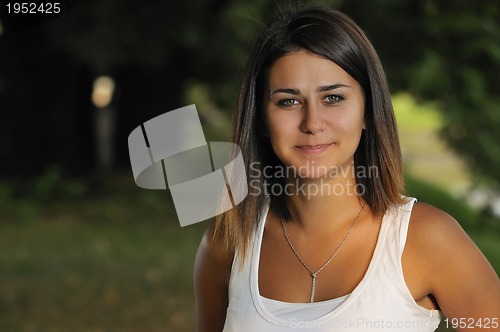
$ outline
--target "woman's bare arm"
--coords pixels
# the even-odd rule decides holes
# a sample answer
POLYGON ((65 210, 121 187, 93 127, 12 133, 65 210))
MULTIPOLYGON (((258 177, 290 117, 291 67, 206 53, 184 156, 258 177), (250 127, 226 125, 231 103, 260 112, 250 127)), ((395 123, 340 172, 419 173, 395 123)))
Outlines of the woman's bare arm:
POLYGON ((221 241, 215 241, 212 237, 213 228, 210 225, 205 232, 197 252, 194 270, 194 277, 196 308, 196 332, 220 332, 223 330, 228 304, 228 287, 233 257, 233 254, 227 251, 221 241))
POLYGON ((500 331, 500 279, 486 258, 460 226, 455 219, 440 210, 425 204, 417 204, 410 224, 409 245, 419 247, 419 251, 426 262, 425 272, 432 294, 436 299, 441 309, 448 319, 450 326, 452 321, 466 327, 455 327, 459 331, 474 331, 478 330, 495 331, 500 331), (484 326, 488 323, 488 329, 484 326))

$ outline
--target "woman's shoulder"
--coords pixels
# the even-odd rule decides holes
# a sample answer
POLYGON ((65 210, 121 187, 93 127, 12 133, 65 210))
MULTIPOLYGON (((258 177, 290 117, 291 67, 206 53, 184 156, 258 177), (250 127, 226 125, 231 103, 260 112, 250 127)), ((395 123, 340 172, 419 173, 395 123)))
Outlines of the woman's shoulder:
POLYGON ((411 213, 407 241, 409 246, 416 246, 425 251, 434 252, 437 250, 444 250, 448 252, 451 248, 463 246, 468 242, 472 242, 459 223, 456 219, 444 211, 427 203, 415 202, 411 213))
POLYGON ((408 229, 403 255, 403 262, 411 262, 407 267, 412 266, 412 270, 422 277, 422 283, 428 285, 430 290, 433 282, 442 276, 445 279, 450 277, 450 270, 443 268, 453 266, 455 270, 464 270, 471 259, 476 259, 478 255, 482 255, 474 243, 466 233, 456 219, 444 211, 427 203, 415 202, 411 211, 410 219, 408 229))
POLYGON ((413 206, 410 219, 410 228, 414 234, 424 239, 431 240, 447 238, 448 239, 452 238, 461 234, 465 234, 460 224, 456 219, 446 212, 436 207, 429 204, 416 201, 413 206))
POLYGON ((194 271, 196 280, 197 277, 204 282, 208 281, 216 284, 221 287, 227 287, 229 280, 234 255, 234 251, 227 248, 221 236, 214 235, 214 230, 213 223, 207 227, 204 233, 197 252, 194 271))
POLYGON ((451 317, 489 317, 493 314, 497 315, 500 310, 500 283, 496 273, 486 258, 457 221, 447 213, 431 205, 423 203, 415 203, 412 210, 405 249, 407 261, 421 278, 420 282, 427 285, 430 294, 434 296, 442 309, 451 317))
POLYGON ((479 249, 469 236, 464 230, 456 219, 444 211, 427 203, 416 202, 413 207, 410 220, 405 250, 418 264, 422 271, 436 280, 442 275, 443 279, 454 277, 458 271, 469 269, 472 265, 472 261, 481 262, 485 265, 489 265, 486 259, 479 249))
POLYGON ((423 202, 415 201, 412 209, 411 218, 411 222, 419 226, 450 227, 456 226, 460 227, 457 221, 451 215, 444 211, 432 205, 423 202))
POLYGON ((209 224, 204 233, 199 246, 197 255, 202 256, 199 257, 209 261, 214 268, 221 267, 225 267, 230 269, 233 260, 234 254, 234 250, 228 249, 222 236, 223 235, 214 234, 214 224, 209 224))
POLYGON ((197 330, 202 331, 220 331, 223 329, 228 303, 228 287, 233 257, 233 253, 227 249, 223 241, 220 241, 220 237, 214 236, 214 229, 212 224, 205 231, 197 252, 194 270, 194 280, 197 317, 197 330))

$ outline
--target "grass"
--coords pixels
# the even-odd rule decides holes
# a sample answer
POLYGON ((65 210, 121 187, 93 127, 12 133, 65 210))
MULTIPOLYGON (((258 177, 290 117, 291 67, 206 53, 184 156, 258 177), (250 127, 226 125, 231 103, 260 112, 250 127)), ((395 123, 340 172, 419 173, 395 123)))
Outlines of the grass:
POLYGON ((0 329, 4 331, 36 331, 40 330, 49 331, 140 331, 146 328, 150 331, 164 331, 167 326, 173 331, 193 331, 193 320, 192 263, 199 236, 198 229, 185 232, 168 232, 164 227, 150 226, 88 225, 84 223, 54 224, 27 223, 21 226, 2 225, 0 262, 2 266, 2 273, 0 329))
POLYGON ((133 186, 133 181, 131 185, 121 186, 116 195, 107 195, 62 203, 55 201, 51 203, 12 199, 1 207, 0 238, 0 332, 42 331, 194 331, 194 297, 192 283, 192 268, 196 249, 206 223, 183 228, 179 226, 166 192, 142 190, 133 186))

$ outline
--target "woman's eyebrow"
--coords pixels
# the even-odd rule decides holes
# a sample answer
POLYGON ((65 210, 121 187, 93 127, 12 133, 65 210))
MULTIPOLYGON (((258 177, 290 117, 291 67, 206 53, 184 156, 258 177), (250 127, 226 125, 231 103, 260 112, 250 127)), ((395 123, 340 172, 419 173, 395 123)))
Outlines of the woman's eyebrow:
POLYGON ((299 95, 300 94, 300 90, 296 89, 286 88, 280 88, 275 90, 274 90, 270 93, 270 97, 271 97, 276 93, 283 93, 295 95, 299 95))
POLYGON ((321 86, 315 91, 320 92, 324 92, 334 90, 336 89, 345 87, 350 88, 350 86, 346 84, 338 83, 335 84, 323 86, 321 86))
MULTIPOLYGON (((340 88, 350 88, 350 86, 346 84, 341 83, 337 83, 335 84, 328 85, 324 86, 321 86, 316 89, 317 92, 325 92, 333 90, 340 88)), ((284 93, 294 95, 300 95, 300 90, 296 89, 288 88, 278 88, 278 89, 271 91, 270 96, 271 97, 276 93, 284 93)))

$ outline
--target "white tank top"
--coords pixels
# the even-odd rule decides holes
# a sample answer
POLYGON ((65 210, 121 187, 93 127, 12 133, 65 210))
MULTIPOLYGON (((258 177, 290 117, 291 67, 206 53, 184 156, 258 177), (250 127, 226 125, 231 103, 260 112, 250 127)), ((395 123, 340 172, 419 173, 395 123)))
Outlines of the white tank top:
POLYGON ((237 254, 233 262, 228 291, 229 301, 223 332, 289 332, 291 328, 295 331, 408 331, 420 332, 435 331, 440 323, 441 313, 437 310, 429 310, 418 305, 414 300, 404 280, 401 259, 406 240, 411 210, 416 199, 412 198, 406 204, 389 209, 383 217, 375 249, 367 271, 361 281, 350 294, 339 298, 312 303, 289 303, 265 298, 260 295, 258 285, 258 271, 261 245, 265 223, 269 207, 269 202, 263 212, 244 265, 241 269, 237 254))

